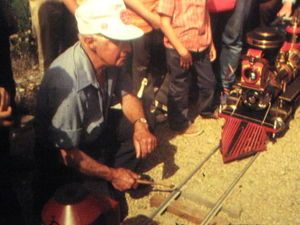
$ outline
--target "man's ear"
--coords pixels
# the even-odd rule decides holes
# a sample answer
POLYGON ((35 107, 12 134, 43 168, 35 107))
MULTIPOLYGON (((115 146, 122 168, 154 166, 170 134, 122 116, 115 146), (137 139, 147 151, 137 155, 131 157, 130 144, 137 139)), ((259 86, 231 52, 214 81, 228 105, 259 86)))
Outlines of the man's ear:
POLYGON ((89 36, 87 36, 83 38, 83 40, 85 44, 91 51, 95 51, 96 49, 95 45, 95 41, 93 37, 89 36))

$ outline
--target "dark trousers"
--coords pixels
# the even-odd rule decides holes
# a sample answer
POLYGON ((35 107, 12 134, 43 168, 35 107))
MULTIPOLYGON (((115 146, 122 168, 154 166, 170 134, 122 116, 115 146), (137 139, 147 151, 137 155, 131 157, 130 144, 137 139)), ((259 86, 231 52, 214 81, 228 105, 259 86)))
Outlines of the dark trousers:
MULTIPOLYGON (((21 208, 18 201, 11 182, 12 175, 11 170, 11 164, 9 151, 10 147, 9 136, 9 128, 0 126, 0 225, 21 225, 25 224, 22 214, 21 208)), ((4 1, 0 1, 0 87, 4 87, 9 92, 12 106, 14 105, 15 87, 11 66, 9 36, 11 34, 9 28, 9 24, 5 16, 8 12, 6 7, 4 1)))
POLYGON ((177 52, 173 49, 166 49, 167 60, 167 64, 170 71, 170 82, 168 96, 168 117, 170 128, 176 130, 181 130, 187 127, 189 123, 189 96, 191 84, 192 76, 196 76, 197 95, 198 97, 196 105, 197 113, 200 114, 208 112, 212 110, 215 90, 216 86, 216 81, 209 58, 208 50, 200 52, 192 52, 193 64, 188 70, 184 70, 180 65, 180 57, 177 52))
POLYGON ((6 128, 0 128, 0 144, 1 148, 0 169, 0 225, 25 225, 22 214, 21 207, 19 203, 11 181, 11 164, 9 154, 9 130, 6 128))
POLYGON ((75 18, 73 14, 67 9, 63 2, 51 1, 45 1, 41 6, 38 13, 40 27, 41 37, 41 41, 42 49, 44 60, 44 68, 47 69, 55 58, 61 53, 76 42, 78 40, 77 35, 78 32, 75 18))
POLYGON ((139 93, 138 92, 141 86, 141 82, 145 76, 148 80, 148 82, 144 90, 142 98, 143 106, 145 110, 146 116, 151 128, 154 129, 155 123, 155 118, 154 113, 152 109, 154 101, 155 94, 154 93, 154 86, 156 82, 160 77, 163 73, 163 69, 165 62, 163 42, 163 36, 161 32, 157 30, 154 30, 145 34, 140 38, 132 41, 132 49, 133 47, 132 56, 132 74, 133 88, 135 93, 139 93), (153 68, 158 68, 156 70, 153 68))
MULTIPOLYGON (((72 183, 76 183, 83 184, 85 188, 91 192, 96 193, 110 197, 122 202, 121 207, 123 218, 127 212, 126 211, 126 202, 124 202, 124 195, 113 189, 112 185, 106 181, 100 178, 92 177, 82 174, 76 170, 65 166, 60 162, 58 149, 45 148, 44 143, 37 141, 35 149, 35 154, 38 165, 38 172, 33 183, 35 208, 36 218, 40 217, 42 209, 45 204, 54 194, 57 189, 65 185, 72 183)), ((136 159, 132 138, 133 131, 133 127, 129 120, 123 115, 122 111, 118 110, 111 110, 109 114, 107 130, 103 134, 96 142, 88 146, 86 145, 80 147, 84 152, 94 159, 104 164, 114 168, 126 168, 134 171, 139 163, 139 159, 136 159)))

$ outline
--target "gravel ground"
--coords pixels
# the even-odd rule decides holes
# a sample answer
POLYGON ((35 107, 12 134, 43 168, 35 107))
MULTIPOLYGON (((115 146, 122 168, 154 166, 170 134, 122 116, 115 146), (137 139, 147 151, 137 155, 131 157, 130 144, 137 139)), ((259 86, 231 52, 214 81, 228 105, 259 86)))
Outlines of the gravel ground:
MULTIPOLYGON (((300 139, 300 108, 295 112, 295 117, 290 123, 290 128, 286 134, 275 143, 268 143, 267 151, 262 152, 235 188, 223 205, 226 209, 241 215, 232 217, 222 211, 217 216, 234 224, 300 224, 300 157, 298 140, 300 139)), ((223 119, 217 120, 206 120, 198 121, 199 126, 203 128, 203 133, 196 137, 189 137, 175 136, 168 128, 166 124, 160 124, 156 132, 159 139, 159 146, 156 150, 144 163, 140 170, 157 181, 161 181, 167 184, 179 184, 208 153, 212 149, 219 144, 223 119)), ((194 197, 194 201, 183 196, 179 199, 193 205, 196 196, 215 203, 252 157, 226 164, 223 163, 220 152, 217 152, 186 186, 183 191, 194 197)), ((153 190, 137 198, 131 193, 126 194, 129 207, 129 213, 126 225, 140 225, 141 215, 150 215, 155 208, 151 208, 149 202, 151 197, 156 194, 169 195, 163 192, 153 190)), ((181 224, 188 225, 193 223, 168 213, 154 218, 154 224, 171 225, 181 224)), ((206 216, 210 209, 202 204, 197 203, 194 207, 204 211, 206 216)))

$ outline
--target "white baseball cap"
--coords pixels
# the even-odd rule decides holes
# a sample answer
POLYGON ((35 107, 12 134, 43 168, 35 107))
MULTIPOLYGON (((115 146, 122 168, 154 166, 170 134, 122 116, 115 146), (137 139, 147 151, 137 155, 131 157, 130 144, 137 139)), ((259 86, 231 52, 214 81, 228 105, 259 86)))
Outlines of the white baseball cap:
POLYGON ((116 40, 128 40, 135 39, 140 37, 144 34, 142 30, 135 26, 126 24, 122 20, 122 15, 126 10, 123 0, 87 0, 76 9, 75 15, 77 22, 78 29, 80 34, 101 34, 109 38, 116 40))

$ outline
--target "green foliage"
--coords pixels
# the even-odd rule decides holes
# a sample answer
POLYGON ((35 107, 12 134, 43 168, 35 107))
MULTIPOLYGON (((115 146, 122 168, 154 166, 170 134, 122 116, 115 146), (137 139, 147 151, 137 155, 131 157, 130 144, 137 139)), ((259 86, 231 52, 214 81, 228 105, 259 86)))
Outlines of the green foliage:
POLYGON ((35 39, 33 38, 31 24, 31 19, 29 5, 29 0, 3 0, 8 8, 10 9, 14 16, 17 22, 17 33, 12 35, 11 35, 10 39, 11 43, 11 53, 12 57, 17 58, 29 58, 36 57, 36 50, 37 48, 35 39))
POLYGON ((29 6, 29 1, 27 0, 5 0, 3 1, 8 1, 9 6, 16 17, 18 24, 18 30, 21 32, 26 30, 31 29, 31 20, 29 6))
POLYGON ((12 57, 17 58, 23 58, 24 56, 29 57, 33 57, 36 53, 36 44, 35 40, 32 35, 31 29, 30 29, 23 31, 13 35, 12 34, 10 38, 11 48, 11 53, 12 57))

